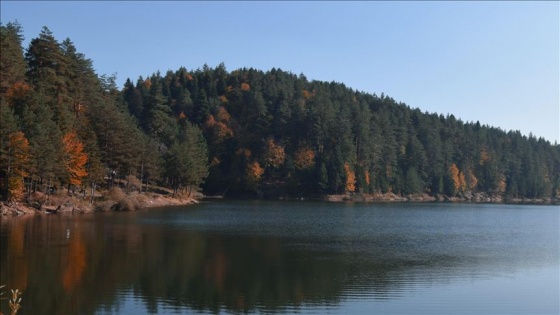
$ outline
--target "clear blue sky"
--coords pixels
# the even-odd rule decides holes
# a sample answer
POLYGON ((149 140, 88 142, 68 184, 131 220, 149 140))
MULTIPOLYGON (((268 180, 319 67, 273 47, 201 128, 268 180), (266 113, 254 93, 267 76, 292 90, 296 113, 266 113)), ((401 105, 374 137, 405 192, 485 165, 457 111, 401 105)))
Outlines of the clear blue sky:
POLYGON ((177 70, 181 66, 191 69, 201 68, 205 63, 212 67, 224 62, 229 71, 242 67, 252 67, 265 71, 275 67, 298 74, 303 73, 310 79, 341 82, 354 89, 371 93, 384 94, 424 111, 451 114, 465 121, 477 121, 507 130, 519 130, 527 136, 531 131, 537 137, 560 142, 560 64, 560 9, 559 2, 379 2, 375 1, 345 2, 158 2, 110 1, 88 2, 16 2, 2 0, 0 4, 2 24, 17 20, 24 28, 26 49, 30 40, 38 36, 42 26, 47 26, 60 42, 68 36, 81 52, 91 59, 98 74, 117 74, 119 87, 128 77, 135 81, 141 75, 145 77, 157 71, 177 70))

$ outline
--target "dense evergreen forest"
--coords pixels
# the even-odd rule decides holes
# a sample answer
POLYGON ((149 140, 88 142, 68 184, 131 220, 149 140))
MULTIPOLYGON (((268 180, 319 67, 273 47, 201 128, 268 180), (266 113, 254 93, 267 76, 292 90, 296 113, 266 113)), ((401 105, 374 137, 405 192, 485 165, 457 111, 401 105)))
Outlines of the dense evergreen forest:
POLYGON ((3 199, 19 200, 31 191, 47 191, 60 187, 83 191, 87 188, 105 188, 116 182, 154 184, 180 190, 200 187, 205 194, 248 197, 313 196, 350 193, 394 193, 398 195, 425 193, 432 195, 458 196, 478 192, 514 198, 557 197, 560 193, 560 145, 532 136, 471 122, 464 122, 454 116, 422 112, 383 94, 379 96, 357 91, 336 82, 309 81, 306 77, 277 69, 266 71, 244 68, 229 72, 223 64, 213 68, 207 66, 194 70, 180 69, 127 81, 122 89, 117 87, 114 78, 96 74, 92 62, 79 52, 69 38, 60 43, 46 27, 23 49, 22 27, 15 22, 1 26, 0 134, 1 194, 3 199))

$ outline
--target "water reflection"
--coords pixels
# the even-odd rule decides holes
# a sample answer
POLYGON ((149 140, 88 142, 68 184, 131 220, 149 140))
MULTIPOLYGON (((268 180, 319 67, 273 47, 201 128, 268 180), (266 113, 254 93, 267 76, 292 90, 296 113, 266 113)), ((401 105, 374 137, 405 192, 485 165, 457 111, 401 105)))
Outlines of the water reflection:
MULTIPOLYGON (((253 225, 238 226, 237 233, 222 227, 218 219, 214 225, 197 228, 196 224, 181 227, 168 215, 153 218, 145 213, 109 213, 77 216, 40 216, 2 220, 0 248, 1 282, 24 291, 22 314, 94 314, 102 310, 118 310, 123 295, 132 294, 143 301, 144 311, 152 313, 162 312, 161 307, 214 312, 225 310, 236 312, 266 311, 271 312, 299 309, 303 305, 336 306, 349 296, 354 299, 367 298, 381 301, 402 296, 414 285, 448 282, 457 277, 490 277, 496 272, 503 272, 505 259, 499 255, 480 257, 464 254, 465 248, 449 249, 465 239, 453 240, 453 233, 448 240, 406 235, 396 228, 385 234, 336 233, 334 227, 309 227, 298 236, 291 232, 281 233, 271 225, 261 226, 261 232, 253 225), (326 229, 323 237, 318 237, 318 231, 326 229)), ((558 264, 553 252, 544 255, 547 264, 558 264)), ((361 230, 360 226, 348 223, 338 231, 361 230)), ((524 263, 517 259, 510 267, 524 263)), ((196 222, 196 212, 189 217, 196 222)), ((8 314, 5 304, 1 310, 8 314)), ((292 225, 282 227, 290 231, 292 225)))

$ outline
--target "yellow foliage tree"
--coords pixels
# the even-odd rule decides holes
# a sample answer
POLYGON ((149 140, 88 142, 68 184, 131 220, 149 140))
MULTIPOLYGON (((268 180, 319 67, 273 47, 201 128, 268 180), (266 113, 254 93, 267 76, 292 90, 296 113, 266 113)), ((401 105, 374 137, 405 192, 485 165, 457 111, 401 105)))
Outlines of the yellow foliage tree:
POLYGON ((84 151, 84 147, 82 143, 78 138, 76 133, 72 131, 64 135, 63 139, 64 157, 64 165, 67 171, 69 176, 68 180, 71 185, 81 185, 83 177, 87 176, 86 164, 88 160, 88 156, 84 151))
POLYGON ((355 186, 356 182, 356 178, 355 173, 350 167, 348 163, 344 163, 344 170, 346 175, 346 179, 345 190, 348 192, 354 192, 356 188, 355 186))
POLYGON ((465 176, 465 174, 459 170, 457 166, 453 163, 450 167, 449 171, 450 171, 451 180, 453 184, 453 188, 454 192, 463 192, 466 190, 467 186, 465 176))
POLYGON ((456 192, 458 191, 460 187, 459 170, 457 166, 453 163, 450 167, 449 169, 452 185, 453 183, 453 191, 456 192))

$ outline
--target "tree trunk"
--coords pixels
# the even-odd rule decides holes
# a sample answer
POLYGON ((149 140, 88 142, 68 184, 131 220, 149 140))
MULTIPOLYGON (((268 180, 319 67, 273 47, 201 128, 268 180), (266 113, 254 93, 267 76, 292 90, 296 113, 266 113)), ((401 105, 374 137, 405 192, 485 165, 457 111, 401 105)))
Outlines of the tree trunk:
POLYGON ((95 189, 94 191, 95 186, 95 182, 93 181, 92 180, 91 187, 91 193, 90 204, 92 204, 94 200, 94 195, 95 189))

